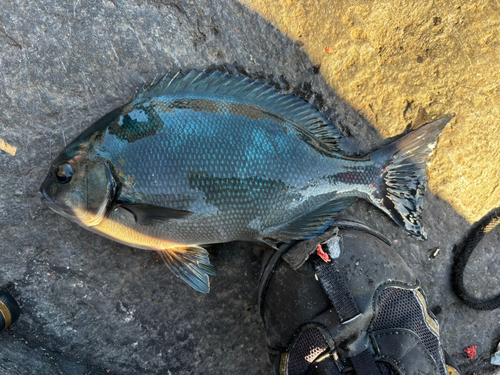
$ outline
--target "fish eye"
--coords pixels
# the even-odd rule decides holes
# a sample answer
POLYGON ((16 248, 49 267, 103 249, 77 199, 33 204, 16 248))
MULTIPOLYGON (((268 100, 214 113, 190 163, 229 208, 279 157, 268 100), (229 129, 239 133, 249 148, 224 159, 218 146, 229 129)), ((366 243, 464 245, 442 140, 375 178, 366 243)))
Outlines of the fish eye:
POLYGON ((63 164, 56 168, 56 179, 59 183, 64 184, 69 183, 71 180, 73 173, 73 169, 71 165, 69 164, 63 164))

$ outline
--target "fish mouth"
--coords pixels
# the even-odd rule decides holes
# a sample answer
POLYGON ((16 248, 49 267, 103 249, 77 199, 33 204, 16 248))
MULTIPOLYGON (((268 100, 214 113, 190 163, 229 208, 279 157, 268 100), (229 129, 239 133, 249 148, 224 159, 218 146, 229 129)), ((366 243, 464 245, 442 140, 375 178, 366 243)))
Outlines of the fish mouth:
POLYGON ((51 203, 55 204, 55 202, 51 199, 43 188, 43 186, 41 186, 40 189, 40 191, 42 194, 43 195, 41 199, 43 203, 51 203))
POLYGON ((58 209, 58 206, 56 202, 51 198, 43 188, 42 186, 40 189, 40 191, 43 195, 41 198, 42 203, 44 204, 53 211, 55 212, 59 212, 56 210, 56 206, 58 209))
POLYGON ((43 186, 39 189, 43 196, 41 198, 42 203, 46 205, 50 210, 67 218, 72 219, 74 215, 71 209, 71 208, 65 206, 57 203, 57 201, 50 197, 47 193, 43 188, 43 186))
POLYGON ((54 212, 59 214, 63 211, 59 205, 51 198, 50 198, 46 192, 46 191, 41 188, 40 190, 43 195, 41 198, 42 203, 54 212))

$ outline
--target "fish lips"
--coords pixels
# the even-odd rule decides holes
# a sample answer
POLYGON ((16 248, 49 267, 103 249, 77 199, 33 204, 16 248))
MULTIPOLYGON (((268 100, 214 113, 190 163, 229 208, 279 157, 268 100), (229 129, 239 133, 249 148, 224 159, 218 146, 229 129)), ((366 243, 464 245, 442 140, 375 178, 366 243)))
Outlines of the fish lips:
POLYGON ((40 190, 41 194, 42 193, 41 201, 50 209, 56 213, 71 219, 74 216, 71 208, 63 204, 59 204, 56 200, 48 195, 44 187, 45 186, 45 182, 41 185, 40 190))
POLYGON ((48 197, 47 193, 43 190, 41 190, 41 191, 43 195, 41 198, 42 203, 53 211, 57 213, 61 213, 63 212, 67 214, 68 212, 61 207, 49 197, 48 197))

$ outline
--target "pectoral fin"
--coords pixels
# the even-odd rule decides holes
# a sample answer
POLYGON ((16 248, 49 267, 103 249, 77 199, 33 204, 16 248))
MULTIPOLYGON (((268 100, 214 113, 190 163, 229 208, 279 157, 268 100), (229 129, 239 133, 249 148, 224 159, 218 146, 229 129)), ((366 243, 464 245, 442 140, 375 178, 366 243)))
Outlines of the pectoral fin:
POLYGON ((181 210, 165 207, 146 204, 138 203, 132 203, 120 201, 119 206, 125 209, 133 214, 137 223, 141 224, 145 224, 153 220, 160 221, 175 219, 182 219, 187 217, 193 214, 193 212, 181 210))
POLYGON ((210 263, 208 252, 203 248, 196 246, 189 246, 185 248, 166 249, 164 250, 157 250, 159 254, 172 272, 196 290, 202 293, 208 293, 210 288, 208 275, 217 276, 217 268, 210 263))

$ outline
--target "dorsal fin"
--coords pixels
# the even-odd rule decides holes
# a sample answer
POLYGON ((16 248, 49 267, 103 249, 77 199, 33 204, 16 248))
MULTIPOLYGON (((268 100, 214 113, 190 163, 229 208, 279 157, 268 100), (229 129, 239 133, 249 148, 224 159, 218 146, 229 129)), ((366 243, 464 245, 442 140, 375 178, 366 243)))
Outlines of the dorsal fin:
POLYGON ((305 128, 336 152, 342 151, 339 145, 342 136, 338 128, 312 105, 301 98, 294 95, 289 95, 282 94, 272 87, 264 83, 217 72, 210 74, 204 72, 192 71, 187 74, 179 73, 174 76, 165 76, 160 81, 149 88, 138 93, 134 100, 136 102, 149 98, 162 96, 183 94, 201 96, 212 96, 236 101, 261 107, 268 111, 279 115, 305 128))

